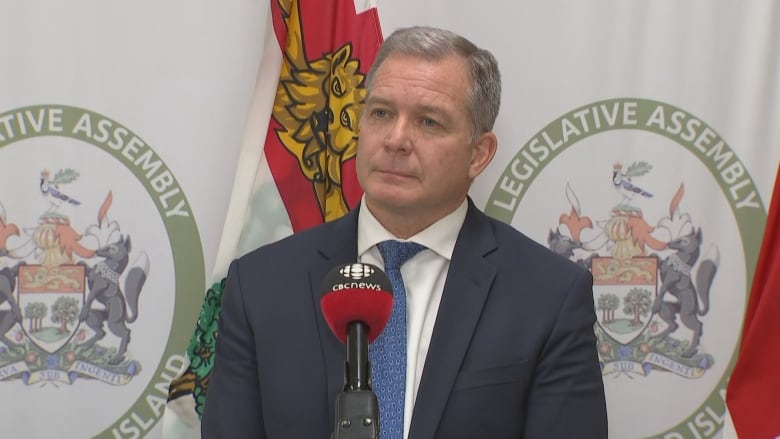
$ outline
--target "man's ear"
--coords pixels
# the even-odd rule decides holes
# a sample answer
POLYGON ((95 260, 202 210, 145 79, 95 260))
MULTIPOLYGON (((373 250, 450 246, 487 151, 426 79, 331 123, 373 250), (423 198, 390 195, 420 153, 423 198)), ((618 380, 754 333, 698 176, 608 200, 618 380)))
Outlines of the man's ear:
POLYGON ((477 139, 474 146, 469 172, 469 176, 471 180, 475 179, 478 175, 482 173, 495 156, 498 141, 496 134, 489 130, 488 132, 482 133, 477 139))

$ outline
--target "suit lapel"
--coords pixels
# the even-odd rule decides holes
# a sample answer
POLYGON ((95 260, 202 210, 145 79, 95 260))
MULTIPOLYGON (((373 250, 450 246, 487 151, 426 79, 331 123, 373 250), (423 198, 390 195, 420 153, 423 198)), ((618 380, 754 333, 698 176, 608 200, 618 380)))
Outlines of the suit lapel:
POLYGON ((335 412, 335 397, 344 387, 346 348, 332 333, 321 312, 320 301, 322 294, 321 288, 322 282, 328 272, 337 266, 357 261, 357 213, 359 209, 356 207, 342 218, 332 222, 321 231, 321 243, 318 249, 321 260, 312 266, 309 272, 309 280, 312 297, 316 311, 317 323, 326 369, 329 412, 332 417, 335 412))
POLYGON ((454 249, 419 387, 409 433, 409 438, 433 438, 480 316, 496 271, 495 267, 484 259, 485 255, 496 248, 496 241, 490 226, 486 219, 469 200, 469 210, 454 249))

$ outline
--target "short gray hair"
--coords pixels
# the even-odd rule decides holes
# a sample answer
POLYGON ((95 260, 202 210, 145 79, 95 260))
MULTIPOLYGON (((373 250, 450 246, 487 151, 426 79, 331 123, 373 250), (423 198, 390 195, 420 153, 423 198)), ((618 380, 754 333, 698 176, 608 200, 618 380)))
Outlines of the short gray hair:
POLYGON ((384 41, 366 78, 367 91, 370 94, 374 76, 379 67, 392 55, 404 55, 436 60, 455 55, 463 58, 468 64, 471 82, 467 95, 467 104, 471 123, 472 141, 477 139, 481 134, 492 130, 500 107, 501 91, 501 80, 497 61, 489 51, 480 48, 464 37, 447 30, 424 26, 416 26, 396 30, 384 41))

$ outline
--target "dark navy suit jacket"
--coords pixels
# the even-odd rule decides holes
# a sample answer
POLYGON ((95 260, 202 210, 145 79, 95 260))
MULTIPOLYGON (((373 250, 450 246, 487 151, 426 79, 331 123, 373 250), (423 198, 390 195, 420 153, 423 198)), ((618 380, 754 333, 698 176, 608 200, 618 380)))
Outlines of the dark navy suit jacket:
MULTIPOLYGON (((483 214, 470 202, 453 254, 412 416, 409 439, 445 438, 604 439, 608 436, 604 393, 596 348, 591 275, 508 226, 483 214)), ((321 283, 327 272, 338 265, 357 261, 357 208, 344 217, 260 248, 232 262, 223 298, 215 361, 202 424, 203 438, 327 439, 333 430, 335 397, 343 388, 346 350, 329 329, 320 311, 321 283)))

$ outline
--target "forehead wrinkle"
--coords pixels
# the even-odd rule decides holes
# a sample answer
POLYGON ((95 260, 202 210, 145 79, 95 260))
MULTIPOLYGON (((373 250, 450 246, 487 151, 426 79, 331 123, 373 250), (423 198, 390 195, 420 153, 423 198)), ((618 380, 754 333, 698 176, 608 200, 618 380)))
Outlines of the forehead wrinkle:
MULTIPOLYGON (((415 99, 399 96, 395 97, 387 96, 381 93, 377 96, 376 89, 368 94, 365 101, 367 105, 381 105, 393 108, 401 107, 411 102, 411 108, 415 111, 421 113, 430 113, 447 116, 449 113, 447 106, 439 103, 453 97, 445 92, 425 87, 425 91, 432 94, 420 96, 415 99)), ((407 89, 402 94, 407 95, 414 94, 414 92, 407 89)), ((389 87, 394 90, 399 90, 393 87, 389 87)))
POLYGON ((367 92, 368 96, 372 95, 381 90, 390 90, 390 94, 396 94, 411 95, 429 93, 435 95, 437 100, 441 96, 458 99, 462 97, 460 91, 469 86, 468 82, 464 80, 457 73, 453 73, 454 79, 451 74, 442 78, 440 72, 435 74, 431 73, 427 67, 422 72, 418 71, 413 72, 392 70, 388 72, 381 70, 377 74, 371 87, 367 92))

